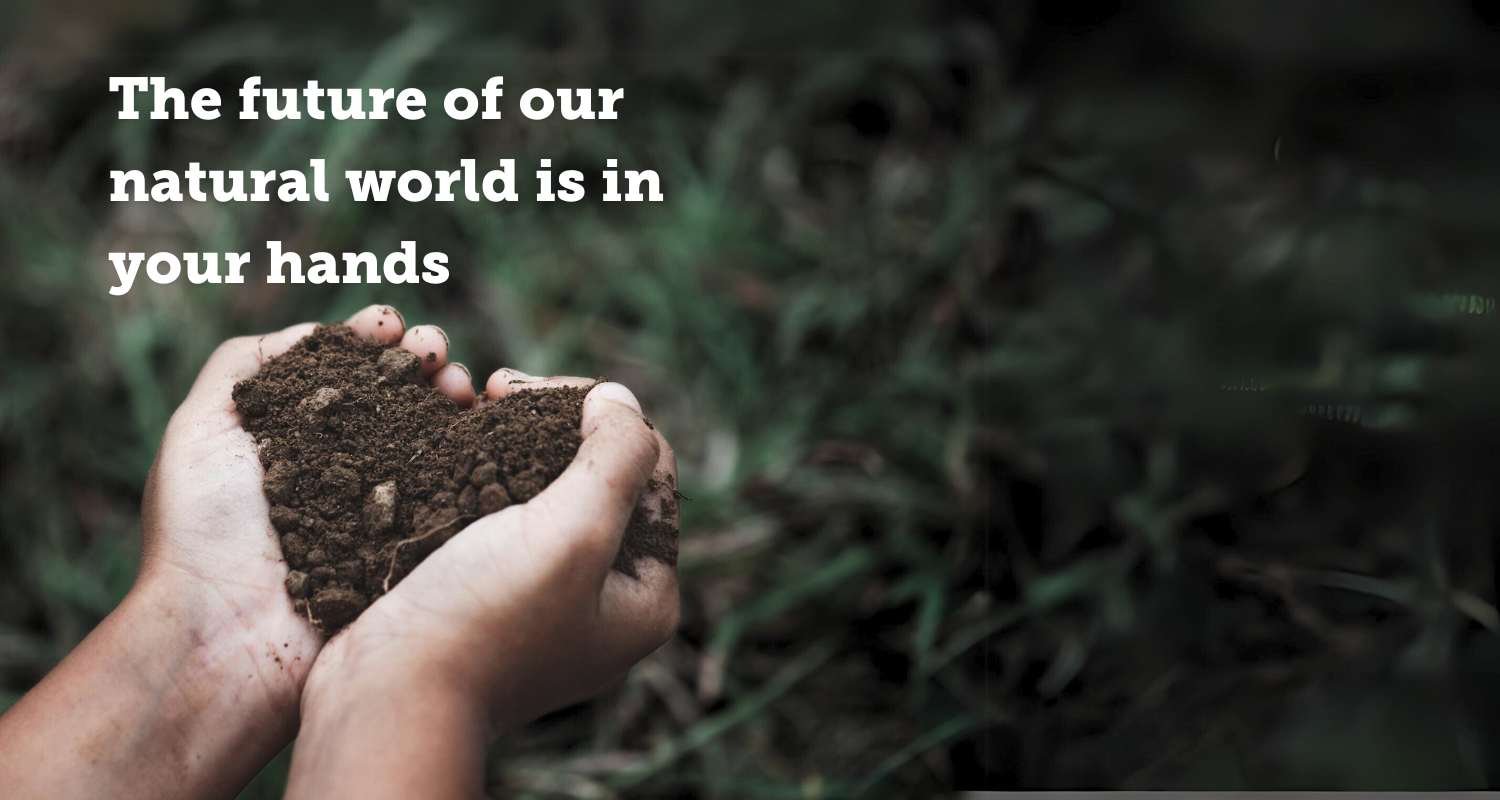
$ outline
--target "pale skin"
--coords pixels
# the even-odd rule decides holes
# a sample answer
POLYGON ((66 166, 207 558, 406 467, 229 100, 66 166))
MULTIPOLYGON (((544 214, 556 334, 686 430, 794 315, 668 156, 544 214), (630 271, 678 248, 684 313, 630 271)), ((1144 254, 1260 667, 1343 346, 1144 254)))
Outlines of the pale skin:
MULTIPOLYGON (((0 720, 0 783, 7 797, 193 798, 231 796, 296 735, 289 797, 469 797, 481 794, 487 740, 607 687, 672 635, 680 613, 675 570, 656 561, 641 561, 637 580, 609 570, 632 508, 676 508, 644 495, 653 474, 663 488, 677 484, 671 448, 643 418, 636 398, 619 384, 599 384, 585 398, 580 453, 560 479, 532 501, 480 519, 451 539, 329 643, 294 611, 283 587, 286 572, 261 488, 262 472, 251 437, 241 428, 229 390, 312 330, 311 324, 227 342, 214 353, 168 426, 142 500, 143 558, 137 581, 117 609, 0 720)), ((435 388, 463 406, 542 386, 590 384, 578 378, 534 378, 506 369, 491 374, 478 398, 468 369, 448 360, 448 338, 435 326, 408 327, 393 308, 372 305, 348 320, 359 334, 422 355, 424 372, 435 388)))

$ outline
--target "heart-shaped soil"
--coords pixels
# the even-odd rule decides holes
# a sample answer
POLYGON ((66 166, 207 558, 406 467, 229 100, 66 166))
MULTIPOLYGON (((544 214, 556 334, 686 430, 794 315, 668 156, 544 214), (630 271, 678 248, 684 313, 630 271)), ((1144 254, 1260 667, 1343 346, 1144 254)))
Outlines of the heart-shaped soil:
MULTIPOLYGON (((424 382, 417 355, 364 340, 343 325, 321 327, 280 356, 269 360, 257 375, 236 385, 232 393, 244 427, 258 443, 271 519, 290 570, 286 585, 296 607, 327 635, 339 630, 443 543, 478 517, 533 498, 566 469, 582 441, 579 430, 584 388, 529 389, 466 411, 424 382)), ((677 537, 670 507, 657 516, 636 510, 614 568, 633 577, 638 557, 676 563, 677 537)), ((676 503, 670 487, 652 486, 661 503, 676 503)))

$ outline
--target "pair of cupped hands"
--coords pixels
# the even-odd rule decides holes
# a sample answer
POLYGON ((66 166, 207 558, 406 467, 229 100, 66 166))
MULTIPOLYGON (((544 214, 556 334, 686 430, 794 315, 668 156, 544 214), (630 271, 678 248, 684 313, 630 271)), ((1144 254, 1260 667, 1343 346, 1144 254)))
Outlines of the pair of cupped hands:
MULTIPOLYGON (((133 752, 160 763, 124 765, 154 789, 170 776, 184 793, 233 791, 295 734, 291 794, 341 796, 372 775, 390 796, 440 796, 445 785, 461 794, 482 779, 485 739, 605 689, 672 635, 680 613, 675 570, 654 560, 639 562, 637 579, 610 570, 635 507, 652 516, 677 505, 648 495, 676 487, 675 457, 628 389, 614 382, 593 386, 583 403, 581 449, 563 475, 532 501, 482 518, 449 540, 329 642, 293 609, 283 585, 287 572, 271 522, 254 440, 241 426, 230 390, 314 329, 305 323, 269 335, 231 339, 215 350, 167 427, 143 498, 143 559, 137 582, 123 603, 73 655, 50 676, 0 721, 0 777, 26 759, 25 729, 48 731, 47 715, 90 712, 88 661, 114 661, 125 687, 159 703, 170 724, 151 718, 139 725, 125 702, 102 697, 104 721, 57 732, 68 747, 33 754, 43 761, 76 757, 101 771, 133 752), (163 756, 160 744, 135 740, 150 734, 172 738, 163 756)), ((468 369, 449 360, 447 335, 433 325, 411 326, 390 306, 370 306, 347 321, 357 334, 417 353, 432 386, 463 407, 538 387, 593 384, 579 378, 535 378, 504 368, 489 376, 478 398, 468 369)))

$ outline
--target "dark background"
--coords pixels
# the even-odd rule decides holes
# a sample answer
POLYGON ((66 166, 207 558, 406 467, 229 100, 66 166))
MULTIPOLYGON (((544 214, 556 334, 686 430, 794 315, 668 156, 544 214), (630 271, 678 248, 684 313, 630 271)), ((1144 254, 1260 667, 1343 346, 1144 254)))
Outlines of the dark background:
MULTIPOLYGON (((682 633, 614 692, 496 743, 491 786, 513 796, 918 797, 954 788, 1482 788, 1500 783, 1494 480, 1497 238, 1494 188, 1500 169, 1500 5, 1486 2, 785 2, 722 6, 650 0, 550 4, 74 0, 6 5, 0 26, 0 708, 16 699, 74 645, 129 587, 137 554, 139 490, 165 421, 218 340, 391 301, 411 319, 441 324, 478 375, 504 363, 532 372, 611 376, 635 387, 681 457, 684 519, 682 633), (109 168, 297 167, 320 155, 341 166, 451 168, 461 156, 595 169, 608 157, 662 172, 665 204, 109 205, 109 168), (107 75, 153 74, 226 94, 253 73, 270 86, 422 86, 436 105, 445 89, 504 74, 510 104, 529 86, 626 87, 617 123, 449 122, 357 124, 116 121, 107 75), (108 297, 110 249, 250 250, 274 237, 299 250, 390 250, 403 238, 450 253, 454 278, 441 287, 321 287, 140 285, 125 298, 108 297)), ((274 796, 285 774, 283 757, 246 794, 274 796)))

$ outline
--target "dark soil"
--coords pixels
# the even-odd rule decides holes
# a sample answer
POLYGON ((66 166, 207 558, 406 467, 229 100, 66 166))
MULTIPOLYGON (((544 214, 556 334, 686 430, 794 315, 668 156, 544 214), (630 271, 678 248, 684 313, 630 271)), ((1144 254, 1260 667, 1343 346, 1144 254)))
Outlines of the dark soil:
MULTIPOLYGON (((341 629, 443 543, 479 517, 534 498, 570 464, 581 442, 580 421, 585 388, 531 389, 466 411, 429 386, 421 375, 419 356, 361 339, 345 326, 324 326, 233 389, 233 397, 245 427, 258 442, 271 518, 290 569, 286 585, 297 609, 326 634, 341 629)), ((653 483, 630 524, 613 568, 635 578, 638 558, 653 558, 672 565, 676 561, 675 487, 653 483)))

